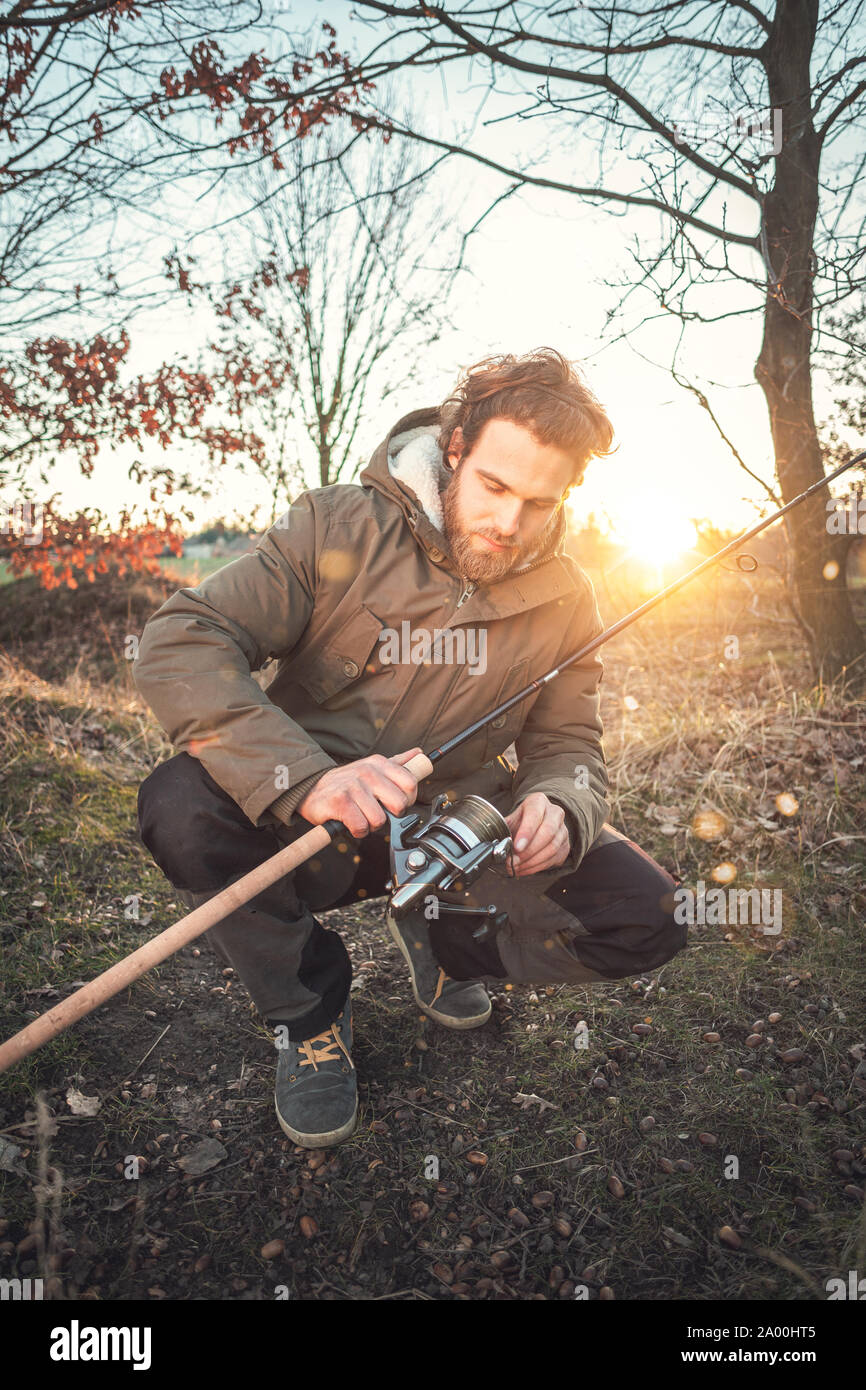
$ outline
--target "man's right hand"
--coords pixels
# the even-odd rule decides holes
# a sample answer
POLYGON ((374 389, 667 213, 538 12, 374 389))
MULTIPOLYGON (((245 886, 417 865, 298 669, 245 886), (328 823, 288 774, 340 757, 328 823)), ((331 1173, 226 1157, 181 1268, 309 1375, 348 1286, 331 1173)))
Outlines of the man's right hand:
POLYGON ((423 751, 417 747, 390 758, 378 754, 326 771, 298 807, 296 811, 313 825, 320 824, 331 818, 339 820, 355 838, 362 838, 388 821, 383 808, 399 816, 415 801, 418 779, 402 765, 423 751))

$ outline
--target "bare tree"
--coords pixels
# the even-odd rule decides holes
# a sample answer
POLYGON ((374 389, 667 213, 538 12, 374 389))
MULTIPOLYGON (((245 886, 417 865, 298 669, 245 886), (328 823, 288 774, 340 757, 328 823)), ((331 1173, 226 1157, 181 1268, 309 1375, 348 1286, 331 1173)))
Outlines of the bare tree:
POLYGON ((251 377, 250 353, 266 364, 291 363, 281 390, 262 394, 256 420, 256 395, 248 396, 246 419, 268 446, 250 460, 269 486, 274 514, 284 508, 287 495, 308 485, 325 486, 351 478, 359 462, 358 437, 372 410, 420 380, 428 364, 429 350, 449 327, 448 302, 462 267, 466 238, 452 231, 437 192, 429 187, 421 161, 409 146, 396 151, 355 138, 347 143, 335 131, 323 130, 292 146, 279 173, 257 169, 242 210, 215 234, 231 251, 233 278, 218 289, 195 283, 191 269, 184 281, 192 298, 204 293, 216 310, 217 334, 198 366, 215 382, 251 377))
POLYGON ((248 217, 260 223, 274 258, 285 267, 305 267, 308 273, 291 280, 288 307, 295 332, 293 420, 301 426, 315 458, 320 486, 347 479, 357 466, 359 429, 369 412, 371 392, 379 405, 419 380, 429 348, 439 341, 447 321, 447 306, 462 262, 463 242, 452 234, 435 194, 419 182, 420 163, 408 148, 390 152, 386 146, 344 148, 332 134, 322 134, 292 148, 293 176, 274 196, 263 199, 248 217))
MULTIPOLYGON (((866 283, 858 183, 866 158, 866 147, 855 142, 866 112, 866 58, 862 51, 863 0, 840 0, 820 15, 818 0, 732 0, 675 0, 647 5, 565 4, 473 0, 457 5, 357 0, 354 10, 380 30, 368 55, 356 60, 343 78, 357 84, 423 71, 486 74, 485 100, 509 99, 496 120, 512 122, 518 148, 527 129, 535 137, 530 156, 504 158, 486 143, 483 121, 461 134, 442 133, 427 122, 407 122, 369 94, 360 107, 368 127, 499 173, 507 186, 550 190, 597 203, 615 213, 635 208, 658 212, 662 229, 655 247, 637 251, 638 284, 656 294, 661 314, 701 323, 761 312, 764 334, 754 372, 766 399, 781 496, 787 501, 822 476, 822 453, 812 406, 812 352, 821 317, 866 283), (722 311, 706 314, 694 300, 708 283, 740 287, 722 311), (588 173, 584 179, 563 176, 563 150, 588 173), (545 130, 555 155, 548 163, 540 139, 545 130)), ((823 502, 818 496, 790 515, 793 596, 817 675, 831 676, 863 660, 866 644, 852 612, 839 538, 827 533, 823 502)), ((309 88, 321 97, 338 89, 330 78, 309 88)))

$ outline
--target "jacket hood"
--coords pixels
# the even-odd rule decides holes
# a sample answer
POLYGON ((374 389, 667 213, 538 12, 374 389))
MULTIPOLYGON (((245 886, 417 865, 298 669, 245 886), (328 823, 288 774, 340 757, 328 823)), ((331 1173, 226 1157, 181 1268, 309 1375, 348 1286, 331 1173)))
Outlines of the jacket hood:
MULTIPOLYGON (((445 531, 442 495, 453 475, 444 462, 437 440, 440 426, 439 409, 435 407, 415 411, 401 418, 378 447, 360 475, 361 486, 374 488, 400 505, 417 539, 437 563, 445 557, 456 571, 445 531)), ((567 518, 562 511, 556 529, 546 543, 532 552, 520 569, 509 572, 515 575, 546 558, 551 558, 563 549, 567 518)))

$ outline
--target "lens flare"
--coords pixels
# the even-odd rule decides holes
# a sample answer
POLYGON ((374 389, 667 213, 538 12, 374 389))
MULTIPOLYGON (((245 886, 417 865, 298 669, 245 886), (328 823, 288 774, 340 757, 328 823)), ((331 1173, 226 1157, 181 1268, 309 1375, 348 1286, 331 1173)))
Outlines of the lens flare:
POLYGON ((699 838, 706 841, 721 839, 728 831, 728 821, 721 813, 711 810, 697 812, 692 821, 691 826, 693 833, 699 838))
POLYGON ((737 869, 735 865, 728 860, 717 865, 712 871, 710 876, 714 882, 721 884, 727 884, 733 882, 737 875, 737 869))
POLYGON ((790 793, 780 793, 775 799, 775 804, 779 812, 786 817, 791 817, 795 815, 799 809, 799 803, 794 795, 790 793))
POLYGON ((835 561, 828 561, 824 566, 822 572, 823 578, 828 581, 833 581, 838 577, 839 571, 839 564, 835 561))

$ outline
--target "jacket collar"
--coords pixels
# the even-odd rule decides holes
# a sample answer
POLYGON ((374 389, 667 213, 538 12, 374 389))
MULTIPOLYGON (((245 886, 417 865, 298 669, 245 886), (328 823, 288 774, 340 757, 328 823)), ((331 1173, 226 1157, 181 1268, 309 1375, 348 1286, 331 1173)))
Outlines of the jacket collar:
MULTIPOLYGON (((377 448, 360 475, 360 485, 375 489, 399 505, 416 539, 434 564, 458 574, 444 531, 440 493, 451 475, 434 440, 439 428, 439 409, 435 407, 416 410, 401 418, 377 448)), ((563 510, 556 529, 542 551, 533 552, 521 570, 514 571, 494 583, 480 585, 485 593, 485 610, 490 616, 503 617, 575 589, 574 578, 568 566, 562 559, 567 523, 563 510)), ((471 611, 474 605, 471 598, 459 612, 471 611)))

